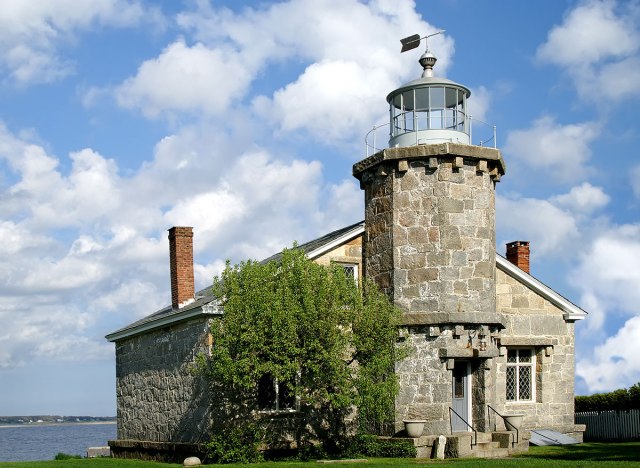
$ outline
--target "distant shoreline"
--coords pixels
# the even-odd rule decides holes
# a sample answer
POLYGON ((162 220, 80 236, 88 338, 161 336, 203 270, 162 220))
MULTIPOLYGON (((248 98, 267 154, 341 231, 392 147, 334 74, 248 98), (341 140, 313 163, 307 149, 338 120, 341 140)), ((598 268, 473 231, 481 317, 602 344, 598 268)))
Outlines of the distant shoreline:
POLYGON ((112 424, 116 424, 116 420, 110 420, 108 421, 82 421, 78 422, 74 421, 64 422, 45 422, 39 423, 35 422, 31 423, 9 424, 0 425, 0 428, 32 427, 55 426, 83 425, 97 425, 112 424))

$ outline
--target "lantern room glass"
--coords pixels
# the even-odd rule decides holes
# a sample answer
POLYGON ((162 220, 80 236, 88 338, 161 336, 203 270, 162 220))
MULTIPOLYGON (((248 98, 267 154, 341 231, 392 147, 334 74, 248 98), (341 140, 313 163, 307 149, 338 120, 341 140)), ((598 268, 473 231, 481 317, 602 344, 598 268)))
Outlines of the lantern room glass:
POLYGON ((441 129, 467 132, 466 123, 466 94, 465 90, 450 86, 440 85, 414 88, 398 93, 390 100, 391 132, 391 138, 409 132, 436 129, 441 129))

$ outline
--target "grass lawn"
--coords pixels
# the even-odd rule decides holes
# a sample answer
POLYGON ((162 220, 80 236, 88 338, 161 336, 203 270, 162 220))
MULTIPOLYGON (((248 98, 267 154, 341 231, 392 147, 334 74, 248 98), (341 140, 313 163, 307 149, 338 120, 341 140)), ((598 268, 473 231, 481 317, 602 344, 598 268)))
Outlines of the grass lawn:
MULTIPOLYGON (((365 463, 344 463, 328 465, 322 465, 315 462, 273 462, 254 465, 223 465, 230 468, 255 466, 261 468, 299 468, 322 467, 348 468, 397 467, 416 467, 416 465, 451 465, 451 468, 477 468, 478 466, 532 468, 553 466, 564 467, 582 467, 601 468, 604 461, 606 468, 614 468, 630 466, 640 466, 640 442, 628 442, 626 443, 589 443, 567 446, 532 447, 527 454, 507 459, 464 459, 440 461, 436 460, 392 459, 372 459, 365 463)), ((167 468, 176 468, 182 465, 103 458, 104 459, 81 459, 58 461, 18 462, 8 462, 0 463, 0 468, 167 468)))

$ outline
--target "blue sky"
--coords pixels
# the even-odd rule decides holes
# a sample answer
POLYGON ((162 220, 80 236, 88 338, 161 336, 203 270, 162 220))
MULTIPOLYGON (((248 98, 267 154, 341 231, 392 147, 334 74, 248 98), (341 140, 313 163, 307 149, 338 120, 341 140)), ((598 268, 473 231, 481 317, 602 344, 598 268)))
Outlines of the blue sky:
POLYGON ((576 325, 577 392, 583 394, 626 387, 640 381, 640 355, 634 346, 640 339, 640 133, 640 1, 541 0, 536 2, 439 0, 413 2, 405 0, 303 0, 286 2, 97 0, 4 0, 0 15, 0 414, 115 414, 115 349, 103 336, 169 303, 167 229, 174 225, 194 225, 196 286, 206 287, 227 259, 265 258, 296 241, 303 242, 363 218, 363 198, 350 167, 364 156, 364 133, 387 119, 386 94, 396 87, 419 76, 419 50, 400 55, 400 37, 447 30, 429 42, 438 59, 435 72, 470 87, 473 117, 497 125, 497 140, 507 164, 507 173, 497 187, 497 252, 510 240, 531 240, 533 274, 589 312, 588 319, 576 325))

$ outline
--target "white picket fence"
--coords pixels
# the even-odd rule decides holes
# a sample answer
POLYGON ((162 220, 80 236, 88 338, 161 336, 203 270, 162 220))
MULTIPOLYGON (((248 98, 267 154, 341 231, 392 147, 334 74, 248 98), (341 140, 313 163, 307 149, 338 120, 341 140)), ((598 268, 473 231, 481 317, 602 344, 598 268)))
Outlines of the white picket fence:
POLYGON ((584 436, 584 441, 618 441, 640 439, 640 410, 634 409, 635 410, 621 411, 582 412, 575 414, 575 420, 576 424, 586 424, 586 429, 584 436))

